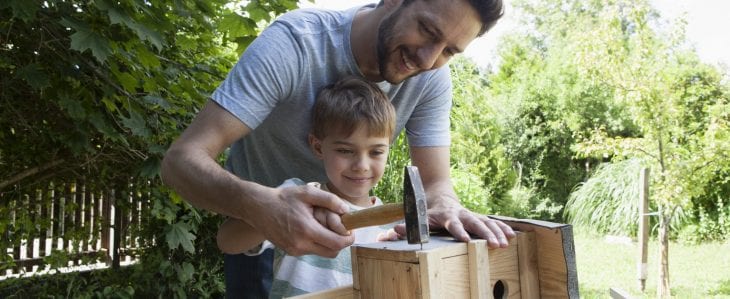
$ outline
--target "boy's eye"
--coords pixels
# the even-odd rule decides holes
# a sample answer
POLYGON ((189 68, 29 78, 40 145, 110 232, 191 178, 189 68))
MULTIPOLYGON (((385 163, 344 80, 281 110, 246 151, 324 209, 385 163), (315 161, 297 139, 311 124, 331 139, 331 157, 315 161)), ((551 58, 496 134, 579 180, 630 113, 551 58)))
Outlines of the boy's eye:
POLYGON ((346 149, 337 149, 336 151, 339 153, 345 154, 349 154, 353 152, 352 150, 346 149))

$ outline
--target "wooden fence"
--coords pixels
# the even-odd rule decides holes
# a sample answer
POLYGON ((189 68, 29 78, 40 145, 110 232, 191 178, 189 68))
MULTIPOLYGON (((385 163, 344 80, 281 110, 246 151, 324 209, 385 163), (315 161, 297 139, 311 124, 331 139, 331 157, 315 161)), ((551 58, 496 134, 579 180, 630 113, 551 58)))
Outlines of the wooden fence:
POLYGON ((52 268, 67 269, 78 269, 86 267, 117 267, 122 263, 135 261, 135 253, 141 243, 150 244, 155 240, 139 240, 140 232, 149 221, 149 193, 141 190, 148 190, 149 182, 141 185, 128 184, 121 188, 102 188, 83 182, 72 181, 57 183, 52 182, 41 188, 23 191, 17 190, 0 194, 0 210, 10 221, 4 221, 8 226, 3 233, 1 244, 6 248, 6 256, 0 260, 0 279, 15 276, 47 272, 52 268))

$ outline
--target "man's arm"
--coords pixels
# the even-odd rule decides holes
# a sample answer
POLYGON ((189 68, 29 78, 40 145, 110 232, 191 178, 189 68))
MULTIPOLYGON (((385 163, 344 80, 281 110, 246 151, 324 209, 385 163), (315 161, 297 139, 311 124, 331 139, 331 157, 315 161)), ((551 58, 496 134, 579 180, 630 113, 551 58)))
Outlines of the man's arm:
POLYGON ((243 221, 235 218, 228 218, 219 228, 216 239, 218 248, 223 252, 227 254, 238 254, 246 252, 260 245, 265 239, 262 235, 258 233, 255 229, 243 221))
POLYGON ((410 152, 413 165, 418 167, 427 197, 428 205, 429 224, 433 227, 446 229, 457 239, 463 241, 470 241, 469 232, 488 241, 488 246, 494 248, 508 246, 508 239, 515 236, 514 231, 504 223, 470 211, 464 208, 460 203, 452 185, 450 177, 450 152, 449 147, 411 147, 410 152))
POLYGON ((251 129, 215 102, 209 101, 192 123, 170 147, 165 156, 162 165, 162 177, 165 184, 169 185, 194 206, 239 219, 254 228, 270 241, 291 255, 314 254, 333 258, 343 248, 352 244, 355 239, 351 236, 340 235, 319 224, 313 215, 313 207, 323 207, 342 215, 348 208, 334 195, 311 186, 297 186, 282 188, 272 188, 241 179, 222 168, 216 161, 219 154, 235 141, 249 133, 251 129))

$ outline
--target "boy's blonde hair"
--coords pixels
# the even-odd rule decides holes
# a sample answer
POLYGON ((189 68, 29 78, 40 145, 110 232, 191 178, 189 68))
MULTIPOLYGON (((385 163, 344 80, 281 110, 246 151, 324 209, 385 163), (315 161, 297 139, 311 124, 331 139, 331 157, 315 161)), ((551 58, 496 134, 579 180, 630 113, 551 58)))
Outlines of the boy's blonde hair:
POLYGON ((387 97, 378 86, 362 78, 354 77, 346 77, 333 84, 327 86, 319 92, 313 109, 311 134, 320 139, 332 134, 341 134, 348 137, 360 126, 365 125, 369 136, 386 136, 391 139, 394 133, 396 118, 395 109, 387 97))

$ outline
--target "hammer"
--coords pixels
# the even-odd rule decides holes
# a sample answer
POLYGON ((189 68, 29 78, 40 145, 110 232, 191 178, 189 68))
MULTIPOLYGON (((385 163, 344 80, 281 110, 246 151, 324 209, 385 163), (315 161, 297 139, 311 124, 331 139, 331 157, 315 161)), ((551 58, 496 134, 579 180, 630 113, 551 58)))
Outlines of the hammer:
POLYGON ((381 206, 359 210, 345 214, 341 218, 345 228, 349 230, 357 228, 390 223, 405 218, 407 239, 409 244, 420 244, 429 242, 429 229, 427 217, 427 208, 425 192, 423 186, 420 175, 416 166, 406 166, 404 173, 404 191, 402 204, 397 203, 385 204, 381 206))

